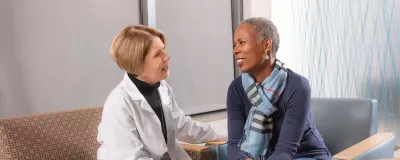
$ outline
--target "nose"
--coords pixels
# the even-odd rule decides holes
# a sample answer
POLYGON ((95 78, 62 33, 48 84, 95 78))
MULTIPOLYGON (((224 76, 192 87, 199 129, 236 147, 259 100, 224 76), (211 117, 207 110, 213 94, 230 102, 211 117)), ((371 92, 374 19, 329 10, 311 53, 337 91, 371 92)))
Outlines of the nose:
POLYGON ((239 53, 240 53, 240 52, 237 46, 234 46, 233 50, 233 54, 236 55, 239 53))
POLYGON ((165 54, 164 59, 165 62, 170 60, 170 56, 167 54, 165 54))

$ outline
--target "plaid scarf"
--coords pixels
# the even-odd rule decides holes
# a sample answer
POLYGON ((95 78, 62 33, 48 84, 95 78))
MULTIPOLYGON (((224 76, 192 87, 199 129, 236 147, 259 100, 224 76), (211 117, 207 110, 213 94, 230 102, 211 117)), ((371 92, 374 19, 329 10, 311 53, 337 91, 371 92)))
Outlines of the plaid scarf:
POLYGON ((278 109, 275 105, 284 89, 286 84, 287 74, 287 69, 285 68, 283 63, 276 59, 275 67, 270 76, 269 76, 260 84, 256 82, 252 76, 248 73, 242 73, 241 76, 242 80, 242 84, 250 101, 253 105, 249 113, 244 129, 244 133, 238 145, 240 149, 241 154, 248 158, 252 158, 254 160, 263 158, 267 152, 269 142, 272 136, 273 123, 272 114, 278 109))

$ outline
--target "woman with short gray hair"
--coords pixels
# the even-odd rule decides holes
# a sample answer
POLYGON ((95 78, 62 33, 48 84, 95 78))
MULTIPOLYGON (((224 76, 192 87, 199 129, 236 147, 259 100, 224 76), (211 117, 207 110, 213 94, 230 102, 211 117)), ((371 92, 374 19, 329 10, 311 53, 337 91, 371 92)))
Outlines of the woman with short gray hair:
POLYGON ((311 90, 307 79, 300 75, 285 67, 283 63, 277 59, 276 55, 279 48, 280 39, 277 29, 273 23, 265 18, 257 17, 253 17, 243 21, 235 31, 233 53, 235 57, 237 65, 243 73, 230 84, 227 97, 228 123, 228 157, 230 160, 249 159, 287 160, 298 159, 331 159, 331 154, 327 149, 321 136, 315 125, 310 112, 310 104, 311 90))

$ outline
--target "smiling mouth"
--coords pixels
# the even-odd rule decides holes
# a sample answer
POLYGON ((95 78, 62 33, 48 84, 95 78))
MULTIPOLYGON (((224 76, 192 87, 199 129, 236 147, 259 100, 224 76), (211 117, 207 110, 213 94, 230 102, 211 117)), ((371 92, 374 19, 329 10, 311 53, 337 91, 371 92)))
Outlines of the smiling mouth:
POLYGON ((236 61, 236 65, 240 67, 242 66, 244 62, 244 58, 237 58, 236 61))

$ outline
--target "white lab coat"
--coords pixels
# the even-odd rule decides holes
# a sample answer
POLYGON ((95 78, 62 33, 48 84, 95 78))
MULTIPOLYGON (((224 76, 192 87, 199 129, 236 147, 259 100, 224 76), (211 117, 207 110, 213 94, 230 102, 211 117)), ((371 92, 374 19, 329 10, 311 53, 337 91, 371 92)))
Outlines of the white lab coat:
POLYGON ((199 122, 192 120, 189 116, 185 116, 184 112, 179 108, 174 98, 171 87, 163 79, 158 90, 160 94, 166 124, 168 144, 164 140, 159 119, 151 107, 135 85, 130 79, 126 73, 122 81, 110 94, 105 103, 101 122, 98 128, 98 133, 97 140, 101 145, 97 153, 97 159, 106 160, 159 160, 163 153, 168 152, 173 160, 189 160, 191 159, 181 146, 178 140, 189 143, 198 143, 215 140, 219 138, 214 130, 209 124, 199 122))

